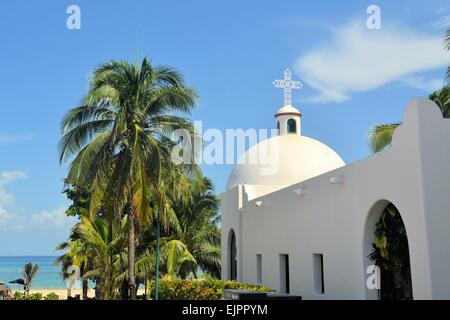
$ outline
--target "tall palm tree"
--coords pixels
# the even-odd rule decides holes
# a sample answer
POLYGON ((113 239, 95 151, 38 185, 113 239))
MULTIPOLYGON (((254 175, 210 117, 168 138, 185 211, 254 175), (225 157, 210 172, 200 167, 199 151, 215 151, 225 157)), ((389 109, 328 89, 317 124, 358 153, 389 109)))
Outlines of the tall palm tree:
POLYGON ((39 270, 39 268, 38 264, 26 263, 22 270, 22 274, 24 279, 25 285, 25 290, 27 295, 28 295, 31 288, 32 282, 33 280, 36 276, 39 270))
MULTIPOLYGON (((385 149, 391 145, 392 139, 394 132, 401 123, 397 122, 398 123, 384 124, 376 125, 371 128, 369 132, 369 144, 373 152, 378 152, 385 149)), ((442 111, 443 117, 450 118, 450 87, 447 86, 429 95, 429 99, 435 102, 442 111)))
POLYGON ((59 144, 60 163, 71 162, 67 180, 71 183, 91 186, 89 213, 92 216, 100 213, 112 217, 128 216, 128 283, 131 300, 136 298, 136 285, 134 268, 136 241, 136 228, 141 224, 150 223, 153 217, 151 210, 151 201, 155 201, 155 191, 159 190, 163 174, 176 172, 171 156, 171 149, 175 144, 171 138, 176 129, 185 129, 193 133, 193 126, 187 119, 169 114, 176 111, 189 113, 197 102, 197 95, 193 89, 185 85, 183 78, 177 71, 167 66, 153 67, 145 57, 141 64, 132 64, 126 61, 113 61, 100 65, 93 72, 89 90, 79 106, 70 110, 62 121, 61 126, 63 136, 59 144))

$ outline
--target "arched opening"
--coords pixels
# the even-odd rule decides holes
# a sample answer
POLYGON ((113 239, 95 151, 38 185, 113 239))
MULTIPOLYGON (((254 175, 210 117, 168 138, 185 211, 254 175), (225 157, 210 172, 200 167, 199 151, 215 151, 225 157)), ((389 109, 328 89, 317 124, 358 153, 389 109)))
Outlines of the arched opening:
POLYGON ((279 135, 280 133, 280 123, 281 122, 277 121, 277 131, 279 135))
POLYGON ((369 287, 368 281, 366 284, 367 298, 386 300, 409 300, 413 298, 409 248, 407 231, 400 212, 394 204, 386 200, 383 200, 376 203, 371 209, 366 223, 364 243, 365 265, 365 270, 366 276, 370 276, 369 269, 378 274, 377 287, 369 287), (376 268, 371 268, 371 266, 376 266, 376 268))
POLYGON ((233 229, 230 230, 229 241, 229 247, 228 245, 229 251, 229 279, 232 280, 237 280, 237 255, 236 238, 235 233, 233 229))
POLYGON ((288 133, 293 134, 297 133, 297 128, 296 121, 294 119, 290 119, 287 121, 288 133))

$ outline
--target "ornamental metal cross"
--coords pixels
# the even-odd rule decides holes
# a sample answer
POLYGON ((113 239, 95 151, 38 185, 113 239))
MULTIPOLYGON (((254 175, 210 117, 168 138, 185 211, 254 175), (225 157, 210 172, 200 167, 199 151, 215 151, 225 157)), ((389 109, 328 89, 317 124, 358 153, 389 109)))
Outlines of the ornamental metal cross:
POLYGON ((284 105, 291 105, 292 103, 292 89, 299 89, 302 87, 302 83, 298 81, 292 81, 292 73, 290 69, 286 69, 284 72, 284 80, 275 80, 273 83, 274 86, 278 88, 284 88, 284 105))

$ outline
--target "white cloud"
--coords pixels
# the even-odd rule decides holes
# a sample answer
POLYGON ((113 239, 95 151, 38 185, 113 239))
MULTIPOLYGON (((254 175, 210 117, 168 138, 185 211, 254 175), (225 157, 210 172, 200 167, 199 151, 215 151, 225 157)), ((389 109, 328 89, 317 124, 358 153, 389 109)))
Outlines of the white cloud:
POLYGON ((61 207, 51 210, 45 210, 34 214, 28 215, 12 211, 2 207, 0 207, 0 230, 27 231, 40 231, 62 229, 67 230, 76 223, 76 218, 65 216, 66 207, 61 207))
POLYGON ((433 28, 440 29, 444 29, 449 27, 450 25, 450 15, 445 15, 438 18, 438 19, 430 23, 433 28))
POLYGON ((74 218, 69 218, 65 215, 66 207, 62 207, 49 211, 45 210, 39 213, 32 214, 31 218, 31 222, 34 227, 38 227, 43 229, 56 228, 61 227, 65 225, 70 226, 68 225, 73 225, 75 221, 74 218))
POLYGON ((450 61, 450 53, 444 50, 442 36, 428 36, 409 31, 383 25, 382 30, 369 31, 364 24, 354 22, 336 29, 326 43, 302 55, 297 59, 295 69, 301 79, 310 86, 318 91, 318 95, 305 99, 309 102, 315 103, 334 102, 342 102, 350 99, 351 93, 369 91, 395 81, 399 81, 408 84, 407 80, 424 72, 446 66, 450 61))
POLYGON ((30 134, 25 134, 13 135, 9 134, 5 135, 6 134, 0 134, 0 145, 16 143, 28 141, 32 139, 32 135, 30 134))
POLYGON ((13 205, 14 203, 14 195, 9 192, 5 190, 5 186, 9 183, 18 180, 27 178, 27 174, 25 172, 21 171, 5 171, 1 173, 0 174, 0 207, 9 207, 13 205))
POLYGON ((431 93, 432 92, 437 90, 443 87, 444 83, 445 82, 441 79, 427 79, 423 77, 419 76, 410 76, 412 77, 407 77, 400 81, 404 84, 410 87, 411 87, 423 90, 431 93))
POLYGON ((11 182, 27 178, 28 177, 26 173, 22 171, 5 171, 0 173, 0 230, 24 231, 39 230, 45 230, 61 228, 68 228, 75 223, 76 219, 65 215, 66 207, 61 207, 51 210, 46 210, 30 215, 18 212, 12 208, 15 202, 14 195, 6 190, 5 187, 11 182))
POLYGON ((26 173, 22 171, 14 170, 16 171, 5 171, 0 174, 0 185, 1 185, 14 181, 26 178, 28 177, 26 173))

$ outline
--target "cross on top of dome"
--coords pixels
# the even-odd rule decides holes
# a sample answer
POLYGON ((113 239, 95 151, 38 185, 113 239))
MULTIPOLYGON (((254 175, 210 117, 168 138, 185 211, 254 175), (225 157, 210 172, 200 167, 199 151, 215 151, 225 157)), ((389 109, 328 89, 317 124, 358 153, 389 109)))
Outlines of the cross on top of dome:
POLYGON ((292 89, 299 89, 302 87, 302 83, 299 81, 292 81, 292 73, 290 69, 286 69, 284 72, 284 80, 275 80, 273 83, 274 86, 278 88, 284 88, 284 106, 291 105, 292 105, 292 89))

